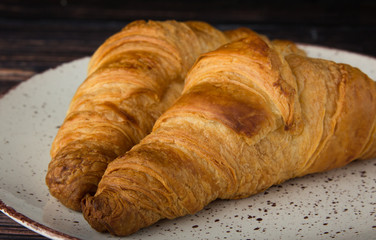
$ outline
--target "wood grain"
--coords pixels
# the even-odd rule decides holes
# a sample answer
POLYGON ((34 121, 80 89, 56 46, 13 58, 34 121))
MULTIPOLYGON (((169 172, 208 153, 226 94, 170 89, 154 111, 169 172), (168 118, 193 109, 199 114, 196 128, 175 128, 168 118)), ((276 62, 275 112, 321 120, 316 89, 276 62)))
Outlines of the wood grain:
POLYGON ((0 239, 10 239, 14 240, 19 239, 39 239, 37 240, 48 239, 32 231, 17 223, 1 212, 0 213, 0 239))
POLYGON ((209 0, 205 1, 199 0, 182 0, 178 1, 168 0, 161 0, 157 1, 153 0, 123 1, 111 0, 102 1, 98 0, 82 0, 78 1, 64 0, 2 0, 0 3, 0 16, 11 18, 31 18, 38 19, 42 18, 55 19, 79 19, 102 20, 117 20, 130 21, 134 19, 170 19, 183 20, 194 19, 208 21, 212 23, 261 23, 294 24, 298 23, 327 24, 361 24, 374 25, 376 21, 374 14, 376 6, 376 1, 367 0, 350 1, 328 0, 305 1, 287 0, 283 1, 269 0, 255 0, 251 1, 241 0, 209 0))
MULTIPOLYGON (((240 26, 248 27, 273 39, 278 38, 289 39, 297 42, 313 44, 342 49, 376 57, 376 16, 376 1, 366 0, 348 1, 328 0, 304 1, 288 0, 284 1, 260 0, 251 1, 239 0, 228 0, 206 1, 199 0, 181 1, 164 0, 160 1, 144 0, 135 1, 63 0, 1 0, 0 5, 0 96, 34 75, 67 62, 83 57, 91 55, 100 44, 108 37, 118 31, 129 22, 138 19, 147 19, 162 20, 166 19, 187 20, 204 20, 223 30, 240 26)), ((13 221, 4 214, 0 213, 0 239, 47 239, 13 221)))

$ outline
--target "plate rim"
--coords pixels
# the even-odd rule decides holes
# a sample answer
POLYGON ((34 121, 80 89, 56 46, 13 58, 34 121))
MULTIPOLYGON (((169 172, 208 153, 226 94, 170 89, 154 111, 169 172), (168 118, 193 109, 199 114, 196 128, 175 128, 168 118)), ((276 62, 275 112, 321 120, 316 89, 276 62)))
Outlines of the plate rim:
POLYGON ((0 211, 21 225, 41 235, 52 239, 73 240, 77 240, 80 238, 75 237, 49 227, 36 221, 17 211, 12 207, 6 204, 0 199, 0 211))

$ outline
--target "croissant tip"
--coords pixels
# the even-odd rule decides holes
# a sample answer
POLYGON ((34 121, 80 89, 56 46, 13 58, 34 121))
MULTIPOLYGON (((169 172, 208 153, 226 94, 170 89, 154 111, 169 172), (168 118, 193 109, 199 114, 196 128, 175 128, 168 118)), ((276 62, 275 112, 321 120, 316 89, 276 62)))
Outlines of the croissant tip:
POLYGON ((96 184, 90 183, 83 184, 79 181, 74 181, 69 184, 61 182, 62 181, 57 181, 57 178, 52 177, 48 175, 46 177, 46 183, 49 189, 50 194, 56 198, 65 206, 75 211, 81 212, 81 201, 85 196, 87 194, 92 194, 96 192, 97 186, 96 184))
POLYGON ((94 207, 95 205, 93 202, 94 198, 95 197, 89 194, 86 194, 81 200, 80 204, 81 206, 81 210, 85 219, 96 231, 101 232, 105 232, 107 231, 106 227, 102 224, 100 220, 101 216, 96 216, 98 211, 99 214, 101 212, 99 211, 94 207))

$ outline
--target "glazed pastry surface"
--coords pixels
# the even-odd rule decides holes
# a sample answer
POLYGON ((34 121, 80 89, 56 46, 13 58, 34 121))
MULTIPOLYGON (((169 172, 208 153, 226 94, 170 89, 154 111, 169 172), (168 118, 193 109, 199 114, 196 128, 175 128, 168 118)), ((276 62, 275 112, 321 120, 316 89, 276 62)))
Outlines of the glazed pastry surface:
POLYGON ((118 33, 112 36, 99 47, 92 57, 89 65, 87 78, 78 89, 72 100, 66 117, 53 142, 51 149, 51 161, 49 165, 46 180, 50 193, 66 206, 75 210, 81 210, 80 203, 83 196, 88 193, 95 193, 98 184, 109 162, 123 154, 150 132, 156 119, 180 96, 187 72, 200 54, 214 49, 230 41, 245 36, 250 30, 245 29, 231 30, 225 34, 206 23, 194 21, 185 22, 167 21, 162 22, 154 21, 135 21, 128 25, 118 33))
POLYGON ((291 42, 270 40, 256 34, 250 34, 247 38, 227 44, 214 51, 201 55, 188 74, 182 97, 156 121, 152 132, 123 156, 110 163, 94 196, 87 195, 82 202, 82 208, 85 219, 98 231, 105 231, 121 236, 133 233, 162 219, 172 219, 189 214, 194 214, 215 199, 233 199, 244 198, 292 178, 341 167, 356 159, 376 158, 376 83, 358 69, 348 65, 320 59, 309 58, 291 42))

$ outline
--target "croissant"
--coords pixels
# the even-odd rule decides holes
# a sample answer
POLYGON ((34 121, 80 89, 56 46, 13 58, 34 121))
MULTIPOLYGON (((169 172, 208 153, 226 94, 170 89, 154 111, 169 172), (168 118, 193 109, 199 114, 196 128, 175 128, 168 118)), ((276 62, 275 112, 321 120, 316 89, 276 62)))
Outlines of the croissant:
POLYGON ((376 120, 376 84, 361 71, 348 65, 308 57, 292 43, 281 41, 272 42, 256 34, 251 34, 247 38, 227 44, 214 51, 201 55, 189 73, 182 95, 156 122, 151 133, 124 155, 109 164, 94 196, 87 195, 82 202, 82 210, 85 218, 94 229, 122 236, 133 233, 164 218, 171 219, 195 213, 215 199, 238 199, 250 196, 289 179, 342 166, 356 159, 372 158, 376 156, 376 120))
POLYGON ((46 182, 52 195, 58 199, 66 206, 75 210, 81 210, 80 203, 82 197, 88 193, 95 193, 98 184, 109 162, 128 150, 150 132, 155 121, 180 95, 183 88, 185 75, 200 53, 212 50, 231 40, 240 38, 248 34, 250 30, 242 28, 224 33, 206 23, 193 21, 187 22, 166 21, 162 22, 148 21, 135 21, 126 26, 123 30, 112 36, 99 47, 90 60, 87 78, 78 89, 71 102, 66 117, 53 142, 51 149, 51 159, 46 177, 46 182))

